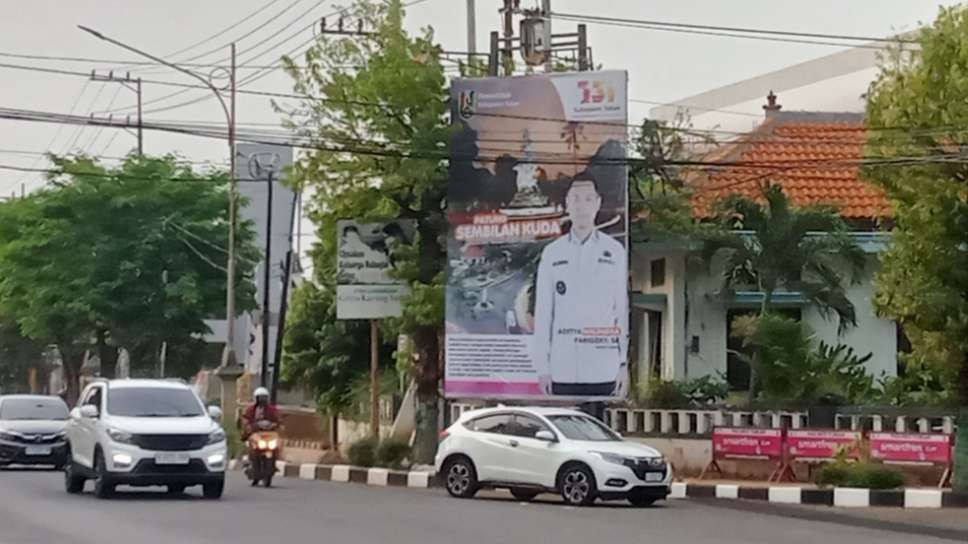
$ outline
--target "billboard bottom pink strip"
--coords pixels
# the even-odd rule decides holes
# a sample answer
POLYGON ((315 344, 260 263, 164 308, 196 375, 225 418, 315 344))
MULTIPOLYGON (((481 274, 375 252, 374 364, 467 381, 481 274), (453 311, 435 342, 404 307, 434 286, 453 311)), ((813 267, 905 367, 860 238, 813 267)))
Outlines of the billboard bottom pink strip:
POLYGON ((542 396, 543 392, 537 382, 494 382, 472 381, 454 381, 448 380, 445 385, 445 389, 448 394, 487 395, 515 395, 542 396))

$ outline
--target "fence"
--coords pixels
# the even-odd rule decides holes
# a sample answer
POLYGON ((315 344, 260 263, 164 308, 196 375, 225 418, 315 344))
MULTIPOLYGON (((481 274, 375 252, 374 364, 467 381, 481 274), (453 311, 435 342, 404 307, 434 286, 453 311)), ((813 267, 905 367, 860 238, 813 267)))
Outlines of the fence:
POLYGON ((807 412, 793 412, 781 411, 771 412, 749 411, 699 410, 684 409, 680 410, 639 409, 612 408, 605 411, 605 422, 616 432, 633 435, 646 434, 679 435, 683 436, 708 435, 714 427, 790 428, 797 429, 807 426, 807 412))
MULTIPOLYGON (((767 429, 805 429, 811 425, 806 411, 768 411, 624 408, 612 407, 605 411, 605 422, 616 432, 632 435, 708 436, 714 427, 754 428, 767 429)), ((834 420, 834 429, 840 430, 907 433, 911 432, 952 434, 955 430, 956 416, 948 414, 901 413, 895 410, 886 410, 882 413, 858 411, 841 411, 836 413, 834 420)), ((449 407, 450 422, 456 421, 465 411, 479 408, 485 405, 465 402, 450 402, 449 407)))

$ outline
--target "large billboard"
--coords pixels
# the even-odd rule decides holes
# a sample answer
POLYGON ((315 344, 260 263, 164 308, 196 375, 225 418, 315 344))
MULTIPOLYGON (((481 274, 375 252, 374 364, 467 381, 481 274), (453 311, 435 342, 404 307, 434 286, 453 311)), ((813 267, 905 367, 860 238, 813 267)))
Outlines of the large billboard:
POLYGON ((620 398, 627 393, 628 276, 627 249, 628 220, 626 147, 627 107, 627 74, 621 70, 518 77, 456 80, 452 85, 452 116, 457 128, 452 144, 448 196, 448 255, 446 299, 445 394, 452 398, 506 398, 579 400, 620 398))
POLYGON ((391 250, 394 241, 408 245, 412 243, 416 225, 413 221, 401 220, 384 223, 361 223, 350 220, 339 220, 337 224, 338 251, 337 256, 337 319, 376 319, 400 316, 402 311, 402 300, 410 292, 405 282, 392 276, 394 262, 391 250))

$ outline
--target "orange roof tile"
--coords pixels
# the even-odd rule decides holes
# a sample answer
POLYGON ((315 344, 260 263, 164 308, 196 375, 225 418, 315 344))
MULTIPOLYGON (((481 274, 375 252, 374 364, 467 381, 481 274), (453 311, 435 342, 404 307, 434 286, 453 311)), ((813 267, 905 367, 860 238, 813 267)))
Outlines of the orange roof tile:
POLYGON ((860 178, 858 162, 863 156, 865 129, 860 115, 798 112, 777 112, 749 134, 724 146, 706 158, 707 162, 724 163, 729 166, 707 166, 689 173, 689 183, 693 191, 693 209, 696 217, 710 217, 714 202, 734 192, 759 199, 761 184, 767 182, 780 184, 794 205, 825 203, 837 206, 844 218, 859 219, 888 218, 892 216, 891 206, 883 191, 860 178))

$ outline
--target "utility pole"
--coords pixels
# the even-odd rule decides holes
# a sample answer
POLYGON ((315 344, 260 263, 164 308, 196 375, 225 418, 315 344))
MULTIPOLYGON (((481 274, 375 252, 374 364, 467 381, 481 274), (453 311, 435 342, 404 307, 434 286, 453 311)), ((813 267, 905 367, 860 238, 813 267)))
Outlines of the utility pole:
POLYGON ((466 4, 467 16, 467 39, 468 61, 468 66, 473 63, 476 52, 476 9, 475 0, 467 0, 466 4))
POLYGON ((226 345, 221 363, 222 368, 232 368, 237 378, 240 373, 237 368, 238 364, 234 353, 236 320, 235 299, 236 253, 237 208, 238 204, 237 195, 235 134, 236 118, 236 45, 233 41, 230 47, 230 112, 228 116, 228 139, 230 163, 229 172, 230 185, 229 198, 229 220, 227 268, 226 307, 226 345))
POLYGON ((130 73, 126 73, 124 77, 116 77, 112 71, 106 76, 100 76, 93 69, 89 80, 93 81, 117 83, 134 92, 137 99, 137 147, 139 156, 143 155, 143 134, 142 101, 142 82, 141 78, 132 79, 130 73))
POLYGON ((262 346, 261 385, 265 388, 268 384, 267 380, 269 361, 269 343, 270 333, 269 329, 271 321, 270 294, 271 288, 270 281, 272 265, 271 260, 272 222, 273 171, 270 167, 267 178, 267 203, 266 236, 262 315, 262 346))

